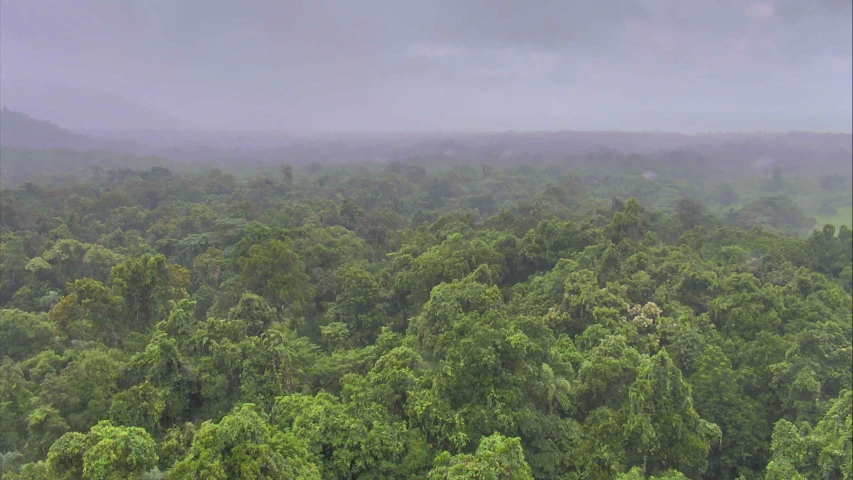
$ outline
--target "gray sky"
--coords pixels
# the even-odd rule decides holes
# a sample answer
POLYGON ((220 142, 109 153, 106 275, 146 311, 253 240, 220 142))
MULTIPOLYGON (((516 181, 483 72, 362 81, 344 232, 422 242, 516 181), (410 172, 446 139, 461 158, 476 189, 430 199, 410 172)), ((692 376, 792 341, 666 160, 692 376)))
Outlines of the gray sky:
POLYGON ((611 0, 563 1, 457 0, 410 2, 397 0, 279 0, 238 2, 219 0, 0 0, 0 72, 4 80, 44 81, 85 87, 108 92, 209 128, 308 130, 409 130, 666 129, 671 130, 788 129, 851 130, 853 71, 851 58, 851 0, 611 0))

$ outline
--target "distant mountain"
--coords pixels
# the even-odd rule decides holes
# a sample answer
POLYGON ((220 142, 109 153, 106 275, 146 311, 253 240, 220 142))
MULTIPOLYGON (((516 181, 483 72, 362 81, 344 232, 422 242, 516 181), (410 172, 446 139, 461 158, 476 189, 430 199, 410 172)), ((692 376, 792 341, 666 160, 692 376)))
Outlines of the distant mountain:
POLYGON ((35 117, 44 119, 67 129, 78 131, 121 130, 169 130, 193 128, 191 124, 166 113, 107 92, 75 86, 4 79, 0 83, 0 97, 4 106, 14 110, 26 112, 35 117))
POLYGON ((0 113, 0 146, 33 149, 62 149, 91 150, 106 149, 111 142, 102 141, 64 129, 49 122, 33 118, 23 113, 17 112, 3 107, 0 113))
POLYGON ((200 169, 204 166, 183 162, 175 162, 161 157, 135 155, 123 152, 59 149, 22 149, 4 146, 0 146, 0 188, 12 188, 27 182, 31 182, 42 185, 67 185, 71 176, 80 180, 90 177, 97 172, 115 169, 148 170, 154 167, 163 167, 179 173, 200 169))

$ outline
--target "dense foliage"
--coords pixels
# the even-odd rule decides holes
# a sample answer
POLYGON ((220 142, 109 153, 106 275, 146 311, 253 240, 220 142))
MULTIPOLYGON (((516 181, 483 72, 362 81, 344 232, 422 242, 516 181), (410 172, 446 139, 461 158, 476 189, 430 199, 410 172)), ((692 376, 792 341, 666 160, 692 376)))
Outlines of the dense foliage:
MULTIPOLYGON (((70 178, 46 186, 30 183, 2 191, 0 236, 0 473, 11 479, 245 478, 348 479, 586 479, 705 478, 736 479, 851 478, 853 231, 828 225, 811 232, 814 223, 788 195, 804 186, 776 171, 757 181, 752 191, 713 177, 700 184, 664 164, 632 164, 601 158, 597 170, 554 165, 458 165, 429 170, 416 161, 374 165, 281 167, 277 172, 241 179, 218 170, 181 175, 160 166, 141 171, 100 169, 83 180, 70 178)), ((830 184, 823 190, 847 199, 849 186, 830 184)))

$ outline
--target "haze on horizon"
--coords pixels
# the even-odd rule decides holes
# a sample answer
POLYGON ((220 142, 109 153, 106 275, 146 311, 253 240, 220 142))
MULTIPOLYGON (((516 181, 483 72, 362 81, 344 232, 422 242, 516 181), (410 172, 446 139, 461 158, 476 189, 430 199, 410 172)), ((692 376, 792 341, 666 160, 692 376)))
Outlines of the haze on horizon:
MULTIPOLYGON (((53 84, 104 93, 149 109, 151 125, 163 119, 164 128, 188 127, 235 130, 327 131, 660 130, 678 131, 735 130, 808 130, 850 132, 853 121, 853 74, 850 0, 719 0, 600 0, 588 2, 483 0, 413 2, 328 0, 255 1, 240 3, 222 1, 0 0, 0 72, 4 86, 53 84)), ((79 112, 79 125, 61 125, 66 128, 135 127, 106 108, 95 112, 79 112)), ((9 88, 0 101, 13 107, 13 92, 9 88)))

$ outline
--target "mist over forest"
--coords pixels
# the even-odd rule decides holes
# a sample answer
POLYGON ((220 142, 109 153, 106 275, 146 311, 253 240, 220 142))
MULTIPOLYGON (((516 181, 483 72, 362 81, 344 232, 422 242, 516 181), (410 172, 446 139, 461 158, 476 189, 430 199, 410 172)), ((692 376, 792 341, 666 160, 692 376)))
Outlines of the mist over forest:
POLYGON ((734 480, 853 479, 853 19, 849 0, 700 1, 608 0, 593 2, 436 1, 150 2, 2 0, 0 15, 0 478, 12 480, 243 479, 734 480))

